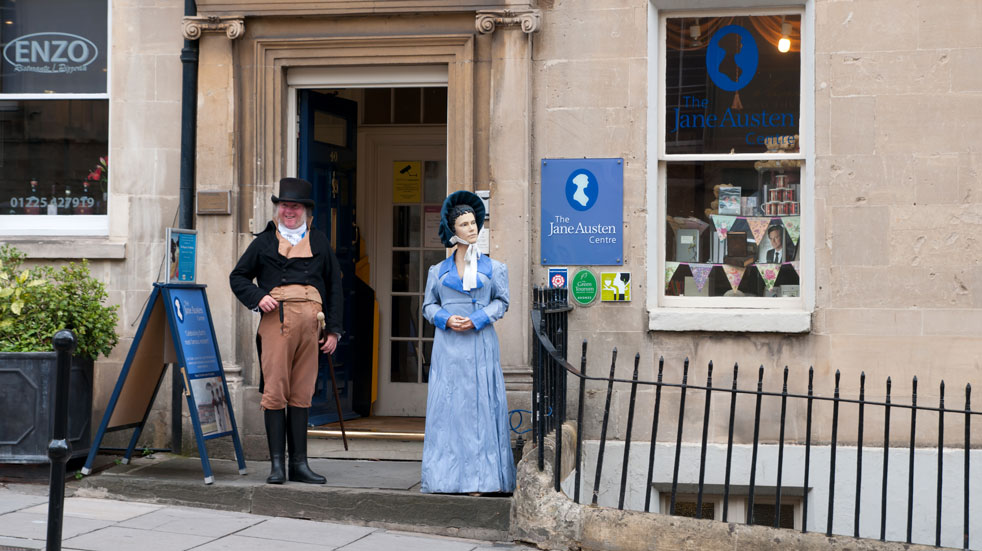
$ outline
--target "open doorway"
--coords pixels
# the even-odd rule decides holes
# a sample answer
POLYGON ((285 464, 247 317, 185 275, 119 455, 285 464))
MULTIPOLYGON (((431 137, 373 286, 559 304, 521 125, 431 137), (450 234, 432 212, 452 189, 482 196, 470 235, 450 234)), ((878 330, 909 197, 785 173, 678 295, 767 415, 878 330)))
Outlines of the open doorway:
MULTIPOLYGON (((434 328, 422 319, 421 308, 428 267, 447 256, 437 234, 440 204, 447 193, 447 82, 433 84, 431 66, 426 74, 426 87, 404 82, 339 87, 331 86, 333 70, 325 72, 320 86, 315 73, 305 67, 302 84, 290 87, 290 107, 297 140, 289 158, 296 162, 295 173, 315 184, 315 226, 328 234, 342 268, 345 303, 345 331, 333 361, 344 420, 363 418, 361 422, 376 427, 381 416, 418 417, 421 433, 434 328)), ((322 360, 310 416, 313 426, 337 422, 337 410, 325 356, 322 360)))

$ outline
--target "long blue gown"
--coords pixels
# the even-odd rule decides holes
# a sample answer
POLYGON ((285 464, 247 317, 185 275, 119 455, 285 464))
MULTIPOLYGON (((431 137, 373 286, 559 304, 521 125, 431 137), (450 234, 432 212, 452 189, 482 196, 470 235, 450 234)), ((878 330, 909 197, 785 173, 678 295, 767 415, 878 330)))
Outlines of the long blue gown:
POLYGON ((515 486, 515 469, 510 444, 505 387, 499 360, 499 342, 492 324, 503 316, 509 305, 507 266, 482 255, 478 261, 477 287, 465 293, 452 256, 429 269, 423 306, 423 316, 437 327, 431 357, 422 467, 421 491, 429 493, 512 492, 515 486), (451 315, 470 317, 476 329, 462 332, 447 329, 446 323, 451 315))

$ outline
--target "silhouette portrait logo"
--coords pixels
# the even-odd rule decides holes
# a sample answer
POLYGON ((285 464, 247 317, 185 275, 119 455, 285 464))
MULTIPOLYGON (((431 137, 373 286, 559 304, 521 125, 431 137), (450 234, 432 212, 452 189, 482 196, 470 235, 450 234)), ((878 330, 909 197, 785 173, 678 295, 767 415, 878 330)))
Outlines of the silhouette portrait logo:
POLYGON ((718 30, 712 37, 707 48, 706 61, 707 71, 712 81, 722 90, 734 92, 744 88, 754 77, 758 66, 759 54, 756 42, 748 30, 738 25, 727 25, 718 30), (723 72, 723 65, 730 53, 719 43, 725 38, 734 34, 739 48, 732 54, 732 62, 736 67, 736 80, 723 72))
POLYGON ((599 193, 599 188, 597 178, 589 170, 583 169, 578 169, 571 173, 566 182, 565 191, 567 201, 572 208, 578 211, 584 211, 588 210, 596 203, 599 193))
POLYGON ((174 298, 174 310, 179 322, 184 323, 184 311, 181 302, 179 298, 174 298))

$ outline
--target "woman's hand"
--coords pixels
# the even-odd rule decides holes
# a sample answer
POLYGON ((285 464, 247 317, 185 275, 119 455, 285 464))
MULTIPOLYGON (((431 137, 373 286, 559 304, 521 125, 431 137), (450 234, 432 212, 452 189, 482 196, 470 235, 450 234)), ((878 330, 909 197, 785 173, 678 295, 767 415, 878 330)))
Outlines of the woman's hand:
POLYGON ((447 322, 447 328, 459 332, 466 331, 474 328, 473 322, 468 318, 456 315, 452 315, 447 322))
POLYGON ((269 295, 265 295, 260 301, 258 305, 259 309, 264 312, 270 312, 278 307, 279 303, 269 295))

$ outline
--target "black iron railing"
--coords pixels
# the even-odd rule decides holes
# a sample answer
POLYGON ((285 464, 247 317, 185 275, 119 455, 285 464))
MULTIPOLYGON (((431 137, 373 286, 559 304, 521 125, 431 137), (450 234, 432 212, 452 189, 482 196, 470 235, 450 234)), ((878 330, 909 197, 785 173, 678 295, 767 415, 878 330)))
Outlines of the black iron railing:
MULTIPOLYGON (((650 511, 656 454, 662 410, 663 391, 675 394, 678 405, 676 423, 672 476, 668 513, 675 514, 680 485, 679 471, 683 444, 694 445, 698 442, 686 438, 686 396, 703 397, 699 457, 698 481, 692 486, 696 494, 695 516, 702 519, 706 470, 724 468, 722 521, 730 521, 728 508, 733 482, 734 426, 744 426, 748 419, 737 417, 737 396, 750 396, 755 400, 748 485, 738 484, 747 497, 745 522, 754 523, 754 501, 758 491, 758 452, 761 445, 761 409, 765 399, 780 404, 779 432, 777 439, 777 468, 774 486, 766 489, 774 504, 773 526, 781 526, 782 494, 801 496, 801 532, 815 528, 808 526, 809 477, 815 448, 828 446, 828 493, 825 533, 831 537, 836 503, 836 471, 845 465, 835 457, 838 449, 847 446, 856 450, 854 502, 852 536, 860 537, 860 516, 876 513, 861 507, 864 453, 882 453, 882 462, 873 462, 873 468, 882 468, 879 511, 879 539, 886 541, 888 510, 897 507, 897 495, 893 495, 888 479, 890 451, 908 450, 906 500, 906 542, 911 544, 914 509, 924 507, 915 503, 915 451, 937 451, 934 546, 941 546, 946 419, 963 418, 964 436, 956 444, 958 453, 963 455, 961 509, 961 533, 962 547, 969 549, 971 484, 971 418, 982 414, 971 409, 971 384, 964 388, 964 408, 945 407, 945 384, 941 381, 937 405, 918 405, 918 377, 912 377, 910 404, 892 401, 892 379, 887 377, 883 401, 866 399, 866 374, 860 374, 858 398, 843 397, 840 392, 840 373, 836 370, 832 397, 815 394, 815 369, 809 368, 806 395, 788 391, 789 368, 784 368, 781 392, 764 391, 765 368, 758 368, 755 389, 738 389, 739 366, 733 365, 732 387, 713 387, 713 362, 708 363, 705 386, 689 383, 689 360, 684 361, 680 383, 664 382, 665 359, 659 359, 656 381, 639 380, 640 355, 635 355, 632 379, 615 378, 617 349, 612 350, 609 377, 588 377, 586 362, 587 343, 584 339, 578 368, 566 361, 567 307, 561 303, 566 294, 536 288, 531 316, 534 333, 532 410, 534 437, 538 447, 538 469, 544 469, 544 437, 565 423, 567 376, 572 375, 578 388, 575 463, 571 491, 573 499, 580 504, 583 465, 584 403, 587 380, 605 384, 606 392, 597 451, 591 501, 596 506, 601 488, 614 385, 629 385, 630 391, 617 507, 624 508, 638 387, 654 388, 654 397, 643 511, 650 511), (785 444, 801 446, 800 433, 791 443, 786 441, 787 414, 791 404, 805 406, 804 469, 801 486, 789 488, 785 483, 785 444), (724 465, 706 463, 713 394, 729 395, 727 434, 724 465), (898 410, 909 413, 909 439, 901 446, 891 447, 891 415, 898 410), (857 413, 855 439, 845 444, 839 443, 840 409, 846 406, 857 413), (866 415, 872 407, 882 414, 882 441, 870 446, 865 443, 866 415), (937 416, 936 442, 917 442, 916 425, 919 413, 937 416), (812 443, 816 405, 831 408, 831 427, 822 426, 820 444, 812 443)), ((562 489, 562 438, 557 434, 555 440, 554 486, 557 492, 562 489)), ((927 468, 921 458, 919 469, 927 468)))

